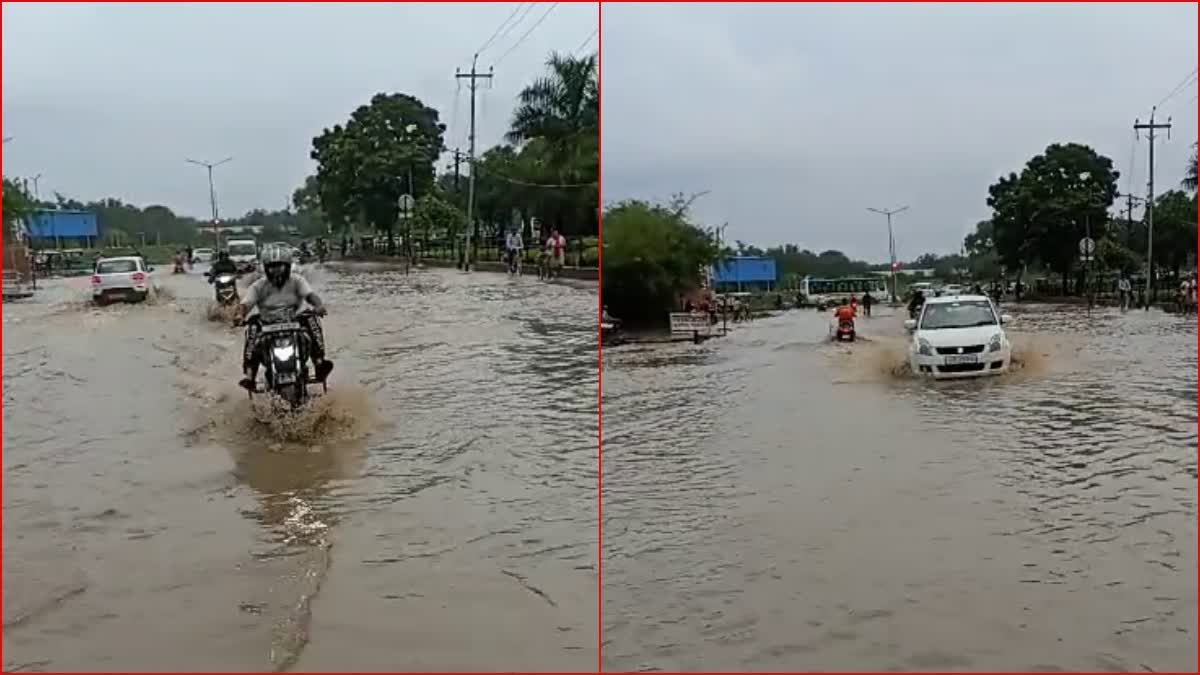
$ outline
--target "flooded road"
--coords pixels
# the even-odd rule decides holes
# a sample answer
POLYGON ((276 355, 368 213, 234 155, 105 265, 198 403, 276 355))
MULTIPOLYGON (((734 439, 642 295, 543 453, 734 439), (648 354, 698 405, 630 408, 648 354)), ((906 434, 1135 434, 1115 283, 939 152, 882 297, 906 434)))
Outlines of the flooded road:
POLYGON ((606 350, 604 380, 604 658, 606 670, 1196 670, 1196 505, 1197 390, 1196 321, 1153 312, 1100 311, 1089 321, 1080 308, 1015 307, 1011 333, 1025 368, 994 380, 935 384, 911 381, 903 372, 905 336, 898 316, 865 319, 859 329, 871 342, 835 346, 824 341, 828 317, 805 310, 756 321, 706 344, 645 345, 606 350))
POLYGON ((158 277, 168 292, 155 304, 97 309, 85 305, 87 279, 49 282, 35 300, 4 305, 4 666, 6 670, 345 670, 594 669, 596 662, 596 286, 433 269, 405 274, 376 267, 330 267, 307 274, 331 310, 324 327, 335 368, 329 392, 298 420, 281 425, 237 388, 242 333, 209 318, 210 288, 199 275, 158 277))

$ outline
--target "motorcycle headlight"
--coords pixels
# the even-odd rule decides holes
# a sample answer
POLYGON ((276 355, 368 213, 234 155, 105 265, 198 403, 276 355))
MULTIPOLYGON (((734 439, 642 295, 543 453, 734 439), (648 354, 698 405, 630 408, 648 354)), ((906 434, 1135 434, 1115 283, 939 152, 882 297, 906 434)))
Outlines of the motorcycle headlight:
POLYGON ((929 356, 933 355, 933 350, 932 346, 926 339, 922 338, 918 338, 918 353, 922 355, 929 356))
POLYGON ((288 346, 273 347, 273 354, 275 358, 281 361, 288 361, 292 359, 295 353, 295 345, 286 345, 288 346))
POLYGON ((232 281, 233 277, 229 275, 223 275, 218 278, 218 282, 222 284, 227 284, 232 281))
POLYGON ((991 339, 989 343, 989 352, 996 352, 1000 350, 1002 346, 1002 337, 1000 333, 996 333, 991 339))

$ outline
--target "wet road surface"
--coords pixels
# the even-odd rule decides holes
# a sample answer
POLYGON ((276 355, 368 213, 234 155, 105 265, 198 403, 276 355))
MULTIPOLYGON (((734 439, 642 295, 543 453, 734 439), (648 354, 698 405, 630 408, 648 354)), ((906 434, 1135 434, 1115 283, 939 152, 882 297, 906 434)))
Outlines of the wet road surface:
POLYGON ((411 276, 373 266, 327 267, 308 275, 331 309, 325 328, 335 369, 329 393, 299 419, 281 426, 237 389, 241 333, 208 317, 211 290, 198 275, 158 277, 167 291, 156 303, 95 309, 85 304, 87 278, 49 282, 35 300, 4 305, 4 668, 31 670, 331 670, 594 669, 595 660, 596 287, 444 270, 415 271, 411 276))
POLYGON ((905 336, 897 316, 863 320, 860 331, 871 342, 828 344, 826 316, 800 310, 748 324, 706 344, 644 345, 604 351, 604 658, 606 670, 1196 670, 1196 506, 1197 388, 1196 321, 1163 314, 1106 310, 1087 320, 1081 308, 1017 307, 1011 332, 1024 368, 991 381, 916 383, 903 372, 905 336))

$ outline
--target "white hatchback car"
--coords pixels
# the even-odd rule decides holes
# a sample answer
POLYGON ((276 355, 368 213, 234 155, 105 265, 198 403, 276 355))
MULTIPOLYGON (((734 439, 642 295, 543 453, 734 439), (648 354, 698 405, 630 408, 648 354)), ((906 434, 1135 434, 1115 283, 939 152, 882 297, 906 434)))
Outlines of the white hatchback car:
POLYGON ((1010 316, 1000 314, 991 299, 980 295, 959 295, 928 298, 917 318, 907 320, 904 326, 913 333, 909 356, 912 371, 918 375, 942 379, 975 377, 1000 374, 1007 371, 1011 365, 1012 349, 1003 325, 1010 321, 1010 316))
POLYGON ((143 258, 135 256, 104 258, 98 260, 91 280, 93 300, 101 306, 115 300, 130 302, 140 302, 146 300, 153 289, 148 267, 143 258))

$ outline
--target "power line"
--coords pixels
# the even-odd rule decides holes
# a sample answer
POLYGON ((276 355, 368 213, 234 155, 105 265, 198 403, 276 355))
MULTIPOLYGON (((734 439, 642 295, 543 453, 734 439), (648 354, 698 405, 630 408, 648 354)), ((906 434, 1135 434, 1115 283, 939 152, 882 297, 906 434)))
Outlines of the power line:
POLYGON ((545 20, 554 9, 558 6, 559 2, 554 2, 540 18, 505 52, 496 60, 495 65, 499 65, 503 60, 527 39, 530 34, 545 20))
POLYGON ((518 25, 522 24, 532 11, 536 7, 538 3, 534 2, 529 2, 522 13, 497 37, 495 42, 498 44, 507 38, 518 25))
POLYGON ((1190 85, 1196 81, 1197 73, 1199 69, 1194 68, 1184 80, 1174 88, 1161 100, 1151 108, 1159 108, 1165 103, 1180 93, 1190 85))
POLYGON ((581 51, 597 36, 599 28, 597 26, 592 32, 573 52, 577 53, 581 51))
POLYGON ((1126 181, 1125 191, 1131 194, 1133 185, 1133 174, 1135 166, 1136 150, 1138 139, 1136 131, 1131 136, 1130 142, 1129 161, 1129 169, 1125 177, 1126 181))
POLYGON ((476 50, 476 54, 480 54, 490 46, 500 33, 526 4, 525 1, 517 4, 512 13, 500 24, 489 38, 476 50))

